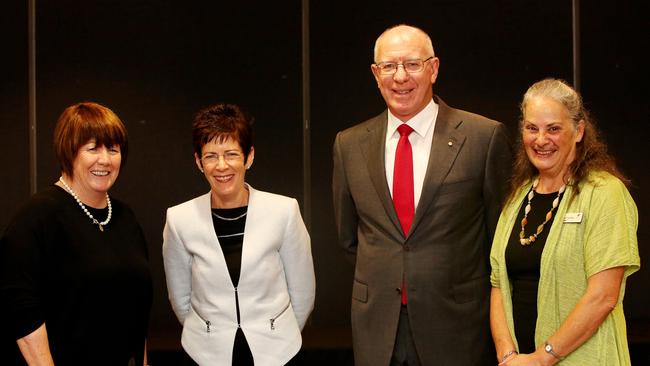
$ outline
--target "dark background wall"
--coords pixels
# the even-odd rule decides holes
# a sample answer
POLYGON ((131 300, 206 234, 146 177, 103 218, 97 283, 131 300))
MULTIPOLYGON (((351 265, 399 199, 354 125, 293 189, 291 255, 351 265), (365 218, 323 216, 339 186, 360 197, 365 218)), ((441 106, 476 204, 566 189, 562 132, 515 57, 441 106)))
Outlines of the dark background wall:
MULTIPOLYGON (((566 0, 436 1, 311 1, 309 18, 311 83, 307 85, 311 99, 310 156, 302 156, 302 4, 309 1, 238 2, 149 0, 123 1, 96 0, 36 1, 36 72, 38 185, 39 189, 57 180, 60 171, 51 151, 52 130, 57 117, 66 106, 87 99, 108 105, 124 120, 130 133, 131 151, 126 167, 111 193, 128 202, 135 210, 148 238, 155 283, 155 294, 150 333, 151 349, 177 349, 179 328, 167 302, 160 250, 165 209, 210 189, 194 166, 190 141, 191 118, 197 110, 214 102, 239 103, 256 117, 256 161, 247 178, 257 188, 291 196, 311 202, 311 236, 317 276, 317 300, 312 319, 305 331, 306 348, 349 348, 349 301, 352 270, 337 248, 331 205, 331 145, 337 131, 380 113, 385 108, 369 69, 375 38, 388 26, 403 22, 419 26, 430 34, 442 66, 434 91, 450 105, 503 121, 515 135, 520 96, 532 82, 551 76, 572 80, 572 37, 571 2, 566 0), (310 162, 311 194, 303 195, 303 158, 310 162)), ((648 158, 648 68, 640 53, 648 49, 647 4, 641 0, 623 0, 616 2, 582 1, 581 12, 582 90, 587 104, 600 124, 612 151, 633 183, 631 190, 639 209, 639 245, 642 258, 650 258, 648 222, 650 218, 649 174, 643 165, 648 158)), ((0 65, 3 80, 0 84, 0 157, 4 172, 0 184, 0 231, 5 227, 17 206, 29 197, 27 6, 25 0, 6 0, 0 20, 3 49, 0 65)), ((644 269, 629 279, 625 304, 632 344, 650 342, 650 314, 647 309, 650 272, 644 269)))
POLYGON ((28 117, 28 92, 27 3, 23 1, 12 0, 8 11, 0 11, 0 35, 2 42, 2 55, 0 59, 0 137, 3 141, 0 145, 0 163, 4 168, 0 180, 0 230, 4 231, 6 225, 17 208, 30 194, 29 181, 29 163, 28 156, 29 152, 28 117))

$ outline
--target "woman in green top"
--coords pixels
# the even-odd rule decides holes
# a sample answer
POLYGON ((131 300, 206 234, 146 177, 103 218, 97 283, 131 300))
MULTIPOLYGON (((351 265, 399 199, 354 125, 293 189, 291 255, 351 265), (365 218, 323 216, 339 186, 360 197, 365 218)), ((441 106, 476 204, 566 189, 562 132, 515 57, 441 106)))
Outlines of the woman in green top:
POLYGON ((546 79, 532 85, 525 94, 521 106, 522 115, 520 145, 512 179, 512 190, 498 222, 491 253, 492 285, 490 312, 491 329, 500 365, 552 365, 560 361, 565 365, 630 365, 622 303, 626 278, 640 268, 636 233, 638 216, 636 206, 623 182, 627 181, 618 170, 584 108, 579 94, 562 80, 546 79))

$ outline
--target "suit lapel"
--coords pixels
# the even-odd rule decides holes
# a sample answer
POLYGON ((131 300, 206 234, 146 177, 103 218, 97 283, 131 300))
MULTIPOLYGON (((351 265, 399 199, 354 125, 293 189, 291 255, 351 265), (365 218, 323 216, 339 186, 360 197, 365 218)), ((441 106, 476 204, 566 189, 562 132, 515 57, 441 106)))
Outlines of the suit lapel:
POLYGON ((249 267, 253 264, 249 264, 249 260, 256 259, 260 256, 254 251, 261 249, 260 247, 255 245, 256 240, 258 240, 256 236, 257 232, 255 230, 258 226, 257 222, 264 220, 264 212, 258 211, 258 196, 255 189, 251 187, 247 182, 245 184, 249 192, 249 196, 247 214, 245 221, 244 233, 242 241, 242 253, 240 267, 239 283, 241 284, 249 270, 249 267))
POLYGON ((386 214, 399 233, 401 233, 401 227, 391 197, 389 188, 386 181, 385 164, 385 141, 387 125, 387 113, 385 110, 382 114, 374 118, 368 125, 367 134, 360 139, 360 147, 367 164, 367 169, 376 192, 385 210, 386 214))
POLYGON ((438 103, 439 107, 427 168, 423 184, 421 196, 417 206, 413 223, 409 234, 413 232, 420 222, 436 194, 452 167, 456 158, 462 147, 465 141, 466 137, 456 129, 462 121, 452 117, 452 109, 448 106, 438 97, 434 95, 434 100, 438 103))

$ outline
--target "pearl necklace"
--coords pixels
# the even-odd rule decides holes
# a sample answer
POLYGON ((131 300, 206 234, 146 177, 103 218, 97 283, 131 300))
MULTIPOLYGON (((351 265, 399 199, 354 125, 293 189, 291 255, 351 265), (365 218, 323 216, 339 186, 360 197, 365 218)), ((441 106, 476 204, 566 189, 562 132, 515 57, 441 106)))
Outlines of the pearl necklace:
POLYGON ((100 231, 104 231, 103 226, 107 225, 111 219, 112 215, 112 208, 110 199, 108 193, 106 193, 106 198, 108 209, 108 215, 106 219, 102 222, 100 222, 96 219, 91 214, 72 189, 63 179, 63 177, 60 177, 60 181, 64 186, 68 192, 72 195, 81 208, 92 221, 94 225, 95 224, 99 226, 100 231))
POLYGON ((546 215, 545 220, 542 224, 538 226, 536 232, 532 235, 526 238, 525 231, 525 227, 528 222, 527 217, 531 209, 531 201, 534 196, 534 191, 538 184, 539 180, 537 178, 533 183, 530 191, 528 194, 528 199, 526 207, 525 206, 524 216, 521 222, 521 230, 519 235, 520 239, 520 244, 524 246, 534 243, 538 236, 543 230, 545 225, 553 216, 553 211, 557 208, 559 204, 560 196, 565 190, 566 184, 562 186, 558 192, 557 196, 554 200, 551 208, 546 215))

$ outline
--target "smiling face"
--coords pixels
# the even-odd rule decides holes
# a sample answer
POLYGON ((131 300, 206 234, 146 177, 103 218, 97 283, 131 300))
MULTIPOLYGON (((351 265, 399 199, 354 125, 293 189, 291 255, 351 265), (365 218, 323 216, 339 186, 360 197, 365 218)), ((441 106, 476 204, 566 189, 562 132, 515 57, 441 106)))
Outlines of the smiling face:
POLYGON ((252 148, 246 160, 238 142, 228 137, 222 140, 217 138, 210 141, 203 146, 201 150, 201 156, 195 155, 196 164, 205 176, 211 187, 212 208, 227 208, 240 207, 247 204, 248 196, 248 192, 245 186, 245 171, 251 166, 254 156, 254 149, 252 148))
POLYGON ((97 145, 93 138, 80 147, 73 161, 72 178, 64 174, 64 178, 78 196, 82 202, 88 203, 92 206, 94 202, 103 202, 106 194, 115 182, 119 174, 122 158, 119 145, 108 147, 101 145, 97 145))
MULTIPOLYGON (((381 74, 376 64, 371 65, 371 69, 375 78, 381 93, 391 113, 405 123, 423 109, 432 99, 432 86, 435 82, 438 74, 439 60, 434 57, 425 63, 422 71, 414 73, 407 73, 401 65, 394 74, 390 75, 381 74)), ((417 59, 425 60, 434 55, 427 45, 428 39, 425 34, 410 27, 397 27, 384 33, 377 42, 376 63, 387 62, 403 63, 404 61, 417 59)))
POLYGON ((582 140, 584 129, 584 122, 580 121, 577 125, 571 120, 568 110, 560 103, 548 97, 539 96, 531 99, 525 106, 523 117, 522 139, 526 153, 530 161, 538 169, 541 179, 550 179, 554 181, 565 180, 570 163, 575 159, 576 144, 582 140))

